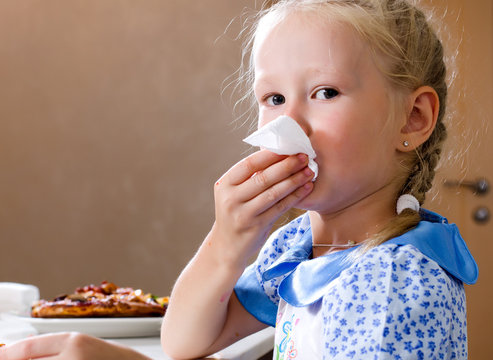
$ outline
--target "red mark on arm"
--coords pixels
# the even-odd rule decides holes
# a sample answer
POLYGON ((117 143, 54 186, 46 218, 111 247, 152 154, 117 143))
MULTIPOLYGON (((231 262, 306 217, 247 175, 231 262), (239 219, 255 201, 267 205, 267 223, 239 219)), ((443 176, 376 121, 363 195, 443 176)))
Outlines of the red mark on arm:
POLYGON ((220 301, 220 303, 222 303, 227 299, 229 298, 229 293, 225 293, 221 296, 220 301))

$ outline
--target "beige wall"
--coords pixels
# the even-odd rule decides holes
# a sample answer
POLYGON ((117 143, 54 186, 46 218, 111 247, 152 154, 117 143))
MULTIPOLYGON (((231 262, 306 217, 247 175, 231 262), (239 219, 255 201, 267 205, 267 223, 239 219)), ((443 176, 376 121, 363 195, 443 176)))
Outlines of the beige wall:
POLYGON ((40 286, 42 297, 51 297, 84 284, 109 280, 121 285, 140 287, 161 295, 168 294, 176 277, 197 248, 213 222, 213 201, 212 186, 215 180, 244 154, 247 148, 240 141, 249 129, 232 126, 232 103, 227 95, 221 100, 222 82, 238 68, 241 44, 233 39, 238 30, 238 20, 225 36, 221 36, 231 20, 256 1, 206 0, 195 1, 169 0, 24 0, 26 1, 0 1, 0 280, 30 283, 40 286))

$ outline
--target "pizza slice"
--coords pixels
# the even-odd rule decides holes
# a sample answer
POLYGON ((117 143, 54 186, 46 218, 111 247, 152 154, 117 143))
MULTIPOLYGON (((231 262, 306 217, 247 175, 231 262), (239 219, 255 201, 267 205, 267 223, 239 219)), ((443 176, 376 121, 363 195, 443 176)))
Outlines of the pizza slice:
POLYGON ((163 316, 166 310, 168 302, 168 297, 156 297, 139 289, 135 290, 129 287, 118 287, 114 283, 103 281, 100 286, 90 285, 77 288, 73 294, 65 295, 60 296, 50 301, 46 300, 40 300, 33 304, 31 311, 31 316, 39 318, 62 318, 115 317, 158 317, 163 316))

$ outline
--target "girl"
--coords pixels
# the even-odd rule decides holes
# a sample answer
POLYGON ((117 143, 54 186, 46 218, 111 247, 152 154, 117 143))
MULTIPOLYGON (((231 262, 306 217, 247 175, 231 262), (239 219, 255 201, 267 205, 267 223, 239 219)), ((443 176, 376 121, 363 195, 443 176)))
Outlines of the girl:
MULTIPOLYGON (((420 10, 405 0, 280 0, 260 17, 254 28, 251 50, 252 89, 258 105, 260 128, 283 114, 295 119, 309 138, 316 153, 319 172, 315 182, 305 154, 283 156, 264 150, 254 153, 231 168, 215 185, 216 221, 199 250, 175 284, 162 329, 162 340, 164 351, 175 358, 193 358, 212 353, 245 336, 268 326, 276 326, 274 357, 278 359, 467 359, 467 343, 464 283, 475 283, 478 270, 456 228, 439 215, 420 208, 430 187, 446 131, 443 123, 447 91, 442 46, 420 10), (308 211, 267 238, 274 221, 294 206, 308 211), (256 261, 247 268, 247 261, 263 246, 256 261)), ((59 334, 33 338, 0 350, 0 360, 50 357, 64 359, 135 359, 146 358, 130 350, 80 334, 59 334)))
POLYGON ((466 316, 463 282, 474 283, 477 277, 477 267, 456 227, 439 215, 419 208, 431 186, 446 131, 443 122, 447 91, 442 46, 422 12, 406 0, 281 0, 264 12, 255 26, 251 46, 251 69, 253 94, 258 105, 260 128, 283 114, 293 118, 308 136, 315 151, 319 172, 315 182, 305 154, 285 156, 262 150, 237 163, 215 185, 216 221, 199 250, 179 278, 174 288, 162 328, 163 349, 174 358, 193 358, 212 353, 245 336, 268 326, 276 326, 274 355, 275 359, 467 359, 466 316), (292 207, 308 210, 305 214, 275 232, 266 240, 275 221, 292 207), (262 247, 257 260, 247 268, 247 261, 262 247))

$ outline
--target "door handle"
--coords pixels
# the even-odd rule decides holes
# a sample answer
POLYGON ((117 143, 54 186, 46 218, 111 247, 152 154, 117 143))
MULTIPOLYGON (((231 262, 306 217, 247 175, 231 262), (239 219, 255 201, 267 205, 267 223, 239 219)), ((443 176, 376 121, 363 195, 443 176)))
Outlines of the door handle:
POLYGON ((474 194, 480 195, 484 195, 489 192, 490 185, 487 179, 483 178, 480 178, 474 181, 469 181, 463 180, 465 181, 453 180, 445 180, 444 185, 448 187, 463 187, 468 188, 473 191, 474 194))
POLYGON ((475 222, 480 224, 484 224, 488 222, 490 218, 490 212, 488 208, 483 206, 479 207, 473 212, 473 218, 475 222))

